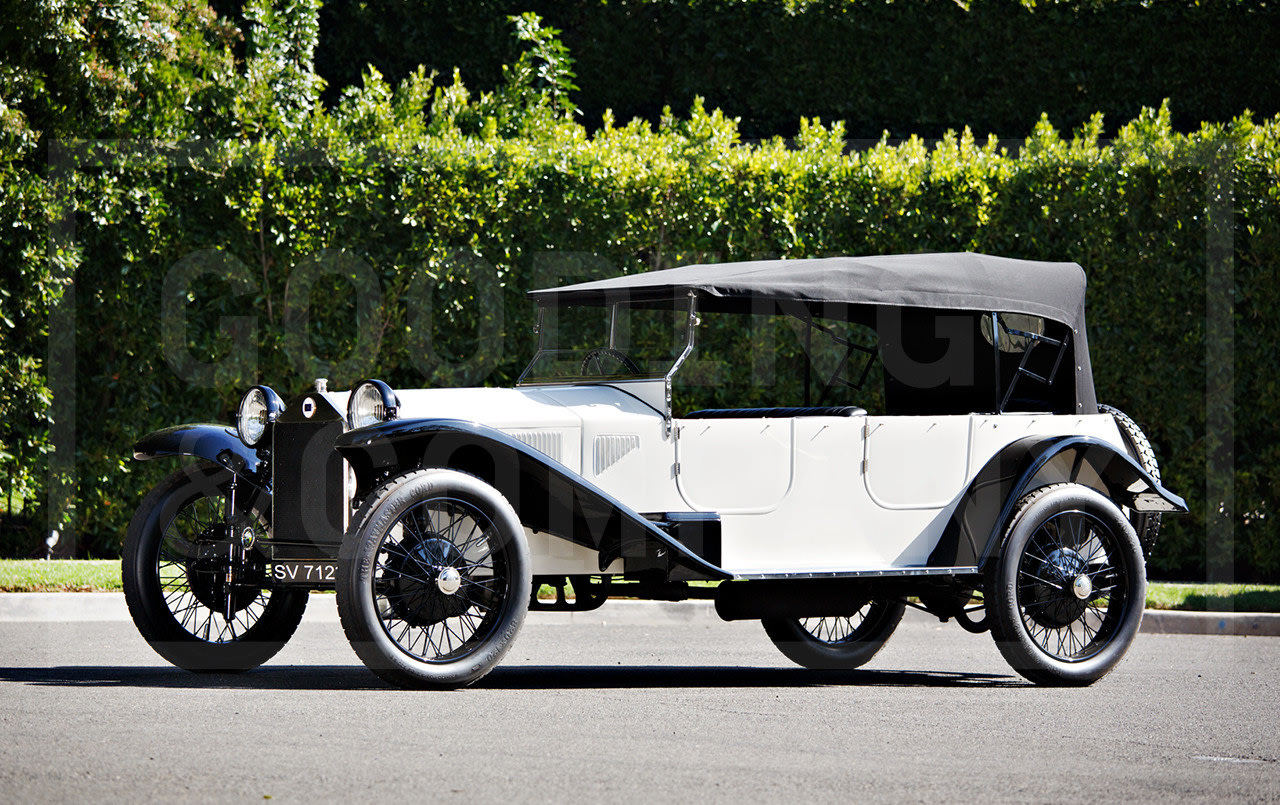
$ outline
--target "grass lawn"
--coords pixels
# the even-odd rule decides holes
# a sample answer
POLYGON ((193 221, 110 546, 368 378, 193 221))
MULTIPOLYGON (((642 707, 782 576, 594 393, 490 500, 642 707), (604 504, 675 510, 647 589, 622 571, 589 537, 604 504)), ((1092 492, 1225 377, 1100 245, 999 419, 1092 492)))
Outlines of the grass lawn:
POLYGON ((121 566, 119 560, 0 560, 0 592, 121 591, 121 566))
MULTIPOLYGON (((93 591, 121 591, 120 560, 0 560, 0 592, 93 591)), ((1280 585, 1222 585, 1152 582, 1148 584, 1147 608, 1167 610, 1260 612, 1280 612, 1280 585)), ((550 588, 544 587, 543 594, 551 592, 550 588)))

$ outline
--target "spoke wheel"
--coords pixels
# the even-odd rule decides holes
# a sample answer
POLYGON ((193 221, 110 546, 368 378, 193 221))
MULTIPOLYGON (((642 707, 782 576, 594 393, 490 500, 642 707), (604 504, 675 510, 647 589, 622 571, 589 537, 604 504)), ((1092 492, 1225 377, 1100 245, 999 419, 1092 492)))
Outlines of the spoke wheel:
POLYGON ((642 374, 640 368, 628 355, 617 349, 605 347, 591 349, 584 357, 581 364, 581 373, 585 376, 612 376, 620 373, 634 375, 642 374))
POLYGON ((243 671, 260 665, 280 650, 296 629, 306 605, 307 592, 271 589, 264 559, 242 546, 247 533, 256 541, 268 537, 270 498, 245 483, 239 483, 234 521, 229 529, 225 510, 230 478, 229 472, 205 463, 183 468, 168 477, 144 499, 129 526, 123 551, 122 580, 129 611, 141 634, 158 653, 177 666, 194 671, 243 671))
POLYGON ((765 631, 780 651, 791 660, 806 668, 833 670, 856 668, 868 662, 883 646, 901 621, 905 607, 902 602, 891 600, 874 600, 863 603, 853 614, 846 616, 803 618, 771 618, 762 621, 765 631))
POLYGON ((1041 684, 1089 684, 1109 672, 1124 655, 1139 627, 1145 598, 1145 567, 1137 535, 1123 513, 1109 500, 1093 489, 1073 484, 1062 484, 1039 489, 1023 499, 1007 532, 1006 541, 991 578, 993 593, 987 597, 993 636, 1008 662, 1028 679, 1041 684))
POLYGON ((474 477, 449 470, 434 469, 411 473, 382 486, 364 506, 344 543, 338 571, 338 606, 344 629, 355 650, 368 667, 388 682, 407 687, 452 688, 469 684, 487 673, 510 648, 527 610, 531 586, 530 565, 522 527, 508 503, 496 490, 474 477))

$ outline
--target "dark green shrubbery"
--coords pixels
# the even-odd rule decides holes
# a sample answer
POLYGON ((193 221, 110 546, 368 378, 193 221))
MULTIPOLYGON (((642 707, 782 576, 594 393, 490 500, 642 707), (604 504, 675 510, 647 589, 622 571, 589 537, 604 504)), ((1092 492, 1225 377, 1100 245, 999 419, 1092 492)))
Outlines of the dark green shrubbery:
POLYGON ((373 72, 325 112, 307 75, 306 46, 288 37, 247 43, 267 63, 235 72, 236 103, 213 119, 256 136, 170 145, 140 140, 66 145, 52 170, 33 169, 18 159, 4 163, 1 227, 23 233, 5 259, 22 267, 19 279, 6 274, 4 379, 28 378, 15 395, 6 389, 0 473, 20 472, 40 500, 46 494, 48 430, 26 412, 41 410, 46 374, 54 391, 55 438, 75 488, 73 517, 80 551, 104 556, 117 549, 132 507, 165 468, 130 460, 131 441, 147 430, 189 420, 227 420, 245 386, 262 380, 291 395, 323 375, 339 388, 373 373, 400 387, 511 383, 532 351, 526 290, 558 282, 705 260, 955 250, 1081 262, 1089 274, 1090 339, 1100 399, 1132 413, 1150 433, 1170 487, 1189 499, 1193 515, 1170 519, 1153 563, 1155 575, 1198 577, 1231 561, 1239 578, 1280 579, 1275 472, 1280 460, 1268 418, 1279 409, 1275 265, 1280 255, 1280 118, 1256 124, 1247 115, 1185 135, 1173 132, 1168 108, 1144 111, 1104 142, 1098 117, 1065 136, 1042 119, 1025 141, 1005 144, 953 133, 933 143, 911 138, 851 150, 842 125, 802 120, 796 140, 743 144, 735 121, 696 102, 686 117, 666 116, 659 126, 607 122, 593 135, 572 120, 562 93, 567 63, 532 19, 523 20, 530 55, 491 94, 470 94, 461 82, 416 75, 394 87, 373 72), (55 301, 74 271, 74 305, 55 301), (53 362, 38 329, 47 325, 55 336, 53 362), (57 336, 71 328, 76 342, 59 353, 57 336))
POLYGON ((1100 110, 1115 124, 1173 97, 1176 129, 1190 132, 1203 120, 1228 120, 1247 108, 1269 117, 1280 110, 1280 8, 1265 0, 919 0, 555 0, 331 0, 324 4, 317 64, 335 96, 371 63, 395 81, 424 64, 446 76, 457 66, 476 87, 498 86, 501 66, 517 56, 504 19, 530 9, 565 31, 564 40, 579 62, 577 102, 589 127, 597 126, 606 108, 622 121, 638 116, 656 123, 665 104, 683 111, 696 96, 740 119, 743 138, 794 135, 801 115, 845 121, 850 137, 877 139, 881 133, 935 137, 962 126, 1022 138, 1042 111, 1067 128, 1082 124, 1100 110))

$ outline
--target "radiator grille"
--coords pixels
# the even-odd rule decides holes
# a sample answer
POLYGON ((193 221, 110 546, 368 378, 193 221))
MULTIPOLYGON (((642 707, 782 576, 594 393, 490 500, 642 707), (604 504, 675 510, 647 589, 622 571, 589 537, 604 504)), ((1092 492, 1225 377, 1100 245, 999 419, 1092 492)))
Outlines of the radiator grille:
POLYGON ((277 422, 273 427, 273 511, 272 515, 273 535, 276 540, 327 545, 339 545, 344 529, 345 490, 343 461, 334 448, 334 442, 343 431, 341 420, 314 422, 277 422))

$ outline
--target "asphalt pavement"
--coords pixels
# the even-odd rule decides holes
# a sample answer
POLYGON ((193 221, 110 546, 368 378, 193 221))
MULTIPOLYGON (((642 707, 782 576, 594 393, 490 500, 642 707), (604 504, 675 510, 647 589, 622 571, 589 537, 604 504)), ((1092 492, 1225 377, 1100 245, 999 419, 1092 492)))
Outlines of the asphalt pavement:
POLYGON ((166 666, 126 621, 5 621, 0 632, 0 801, 314 802, 319 801, 582 802, 909 802, 1280 801, 1280 641, 1236 636, 1141 634, 1115 672, 1087 689, 1047 689, 1030 686, 1008 668, 989 637, 910 616, 871 664, 856 672, 822 673, 795 668, 772 647, 756 623, 729 623, 675 609, 641 619, 612 601, 593 619, 532 615, 504 663, 471 689, 441 694, 390 689, 362 667, 323 607, 313 607, 294 640, 270 664, 247 674, 198 676, 166 666))

